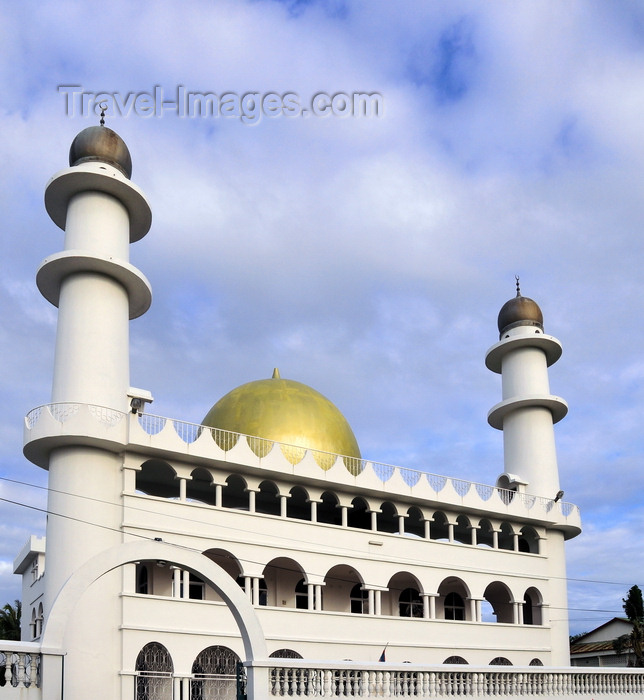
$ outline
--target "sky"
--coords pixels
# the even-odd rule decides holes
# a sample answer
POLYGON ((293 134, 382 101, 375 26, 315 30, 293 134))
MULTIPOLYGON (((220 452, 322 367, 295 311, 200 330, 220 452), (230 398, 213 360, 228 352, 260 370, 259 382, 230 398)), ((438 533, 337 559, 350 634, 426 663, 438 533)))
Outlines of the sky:
POLYGON ((569 402, 569 415, 555 427, 562 489, 581 510, 584 532, 566 545, 571 633, 584 632, 623 612, 621 599, 633 583, 644 587, 644 551, 638 539, 644 525, 644 326, 642 322, 644 201, 644 5, 627 1, 531 1, 245 0, 205 2, 1 2, 0 7, 0 211, 4 252, 0 258, 0 387, 0 603, 20 597, 20 578, 12 574, 13 560, 30 534, 44 535, 47 473, 22 457, 23 415, 50 400, 56 312, 37 292, 34 275, 42 259, 62 249, 63 236, 44 211, 43 194, 48 177, 67 166, 68 148, 77 132, 99 122, 92 108, 102 96, 108 100, 107 124, 126 140, 133 158, 133 181, 145 191, 154 213, 151 232, 131 247, 131 261, 150 279, 154 302, 147 314, 131 323, 131 384, 154 393, 153 413, 198 423, 223 394, 245 382, 280 375, 311 385, 331 399, 347 417, 366 458, 492 484, 503 470, 502 435, 487 424, 487 411, 501 399, 500 377, 484 368, 485 351, 498 340, 497 311, 514 295, 516 274, 523 294, 539 302, 546 332, 563 342, 563 358, 550 369, 551 391, 569 402), (168 102, 185 93, 215 93, 222 108, 217 114, 151 106, 155 92, 168 102), (351 113, 353 94, 377 95, 378 114, 351 113))

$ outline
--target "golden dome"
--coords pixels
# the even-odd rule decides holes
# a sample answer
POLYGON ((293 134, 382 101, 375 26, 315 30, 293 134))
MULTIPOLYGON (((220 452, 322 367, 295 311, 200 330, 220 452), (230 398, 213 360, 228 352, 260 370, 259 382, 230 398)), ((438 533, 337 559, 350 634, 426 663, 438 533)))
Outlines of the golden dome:
MULTIPOLYGON (((336 406, 324 396, 309 386, 292 380, 281 379, 276 369, 272 378, 250 382, 237 387, 220 399, 211 409, 203 420, 203 425, 227 431, 263 438, 262 445, 257 445, 249 440, 250 447, 259 456, 264 456, 272 447, 273 441, 289 446, 296 446, 301 449, 282 447, 283 453, 292 464, 299 462, 304 456, 306 449, 314 450, 313 455, 322 468, 329 469, 337 459, 329 454, 347 456, 353 460, 344 460, 352 473, 357 467, 355 460, 361 457, 359 447, 350 425, 336 406)), ((220 443, 224 437, 214 433, 215 440, 220 443)))

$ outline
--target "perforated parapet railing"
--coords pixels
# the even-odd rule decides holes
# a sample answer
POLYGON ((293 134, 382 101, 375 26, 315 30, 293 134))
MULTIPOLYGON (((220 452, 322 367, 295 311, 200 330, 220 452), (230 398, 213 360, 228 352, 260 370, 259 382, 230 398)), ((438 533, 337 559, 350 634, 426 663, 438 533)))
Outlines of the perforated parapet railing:
POLYGON ((373 474, 382 486, 395 479, 411 490, 425 482, 435 494, 439 494, 449 484, 458 497, 462 498, 475 496, 483 504, 494 497, 506 505, 520 503, 524 509, 548 514, 554 509, 565 518, 580 516, 577 505, 566 502, 555 503, 554 499, 517 492, 471 481, 388 464, 310 449, 295 445, 276 442, 259 437, 243 434, 150 414, 133 415, 105 407, 78 403, 56 403, 38 407, 30 411, 25 418, 26 435, 25 444, 29 442, 31 432, 36 430, 44 415, 58 424, 65 424, 66 435, 73 434, 72 424, 75 420, 90 419, 101 430, 108 433, 125 425, 127 420, 136 421, 144 433, 151 437, 165 435, 169 429, 187 448, 198 441, 205 433, 210 435, 217 448, 226 454, 245 442, 252 454, 260 460, 273 456, 276 450, 293 468, 308 457, 323 471, 327 471, 339 463, 343 464, 349 474, 358 481, 362 475, 373 474))

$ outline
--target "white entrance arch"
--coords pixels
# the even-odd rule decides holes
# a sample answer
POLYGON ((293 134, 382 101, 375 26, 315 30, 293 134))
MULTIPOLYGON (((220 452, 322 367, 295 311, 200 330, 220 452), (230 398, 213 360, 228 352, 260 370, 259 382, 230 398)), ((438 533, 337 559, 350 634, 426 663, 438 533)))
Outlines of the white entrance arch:
MULTIPOLYGON (((64 654, 63 642, 67 623, 77 602, 86 590, 102 576, 121 566, 144 560, 161 561, 176 565, 198 576, 214 588, 229 608, 239 628, 247 661, 264 660, 268 655, 264 634, 254 609, 247 597, 227 572, 201 553, 188 550, 160 541, 145 540, 125 543, 104 551, 89 560, 70 576, 54 601, 43 632, 41 646, 45 654, 64 654)), ((248 698, 268 696, 268 678, 258 677, 252 665, 248 667, 248 698)), ((43 696, 56 697, 56 691, 51 695, 43 696)))

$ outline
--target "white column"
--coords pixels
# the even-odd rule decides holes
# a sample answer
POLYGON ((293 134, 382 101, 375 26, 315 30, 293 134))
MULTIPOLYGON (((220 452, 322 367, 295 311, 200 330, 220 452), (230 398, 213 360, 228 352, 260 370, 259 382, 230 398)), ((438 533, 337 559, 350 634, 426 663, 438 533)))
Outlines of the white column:
POLYGON ((172 593, 175 598, 181 598, 181 569, 177 567, 171 567, 173 578, 173 588, 172 593))
POLYGON ((436 599, 438 596, 438 594, 431 594, 429 595, 430 607, 430 619, 435 620, 436 618, 436 599))
POLYGON ((428 519, 424 519, 424 538, 428 540, 431 539, 430 534, 430 522, 432 522, 428 519))
POLYGON ((179 478, 179 499, 182 503, 186 501, 187 486, 187 480, 184 478, 179 478))
POLYGON ((187 569, 182 572, 183 583, 182 590, 182 598, 187 599, 189 598, 189 593, 190 573, 187 569))
POLYGON ((471 526, 471 545, 476 547, 477 543, 477 532, 478 528, 473 526, 472 528, 471 526))
POLYGON ((280 517, 285 518, 287 517, 287 496, 285 495, 281 495, 279 496, 280 500, 280 517))
POLYGON ((315 610, 315 588, 314 584, 308 583, 307 586, 307 610, 315 610))
POLYGON ((259 606, 260 602, 259 577, 253 577, 252 582, 252 592, 253 590, 252 599, 253 605, 259 606))
POLYGON ((454 524, 452 523, 448 523, 448 538, 450 543, 454 543, 454 524))
POLYGON ((314 500, 310 500, 310 514, 311 522, 313 523, 317 523, 317 508, 318 502, 314 500))
POLYGON ((405 520, 406 516, 404 515, 398 515, 398 534, 402 536, 405 534, 405 520))
POLYGON ((348 528, 348 507, 343 505, 341 507, 340 505, 341 511, 341 526, 346 528, 347 526, 348 528))
POLYGON ((252 604, 253 598, 253 579, 249 576, 245 576, 244 580, 246 581, 244 586, 246 594, 248 598, 252 604))
POLYGON ((223 489, 222 484, 217 483, 219 484, 215 484, 215 506, 219 508, 223 507, 222 506, 222 495, 223 489))
POLYGON ((315 584, 315 611, 322 611, 322 584, 315 584))
POLYGON ((375 590, 375 616, 382 616, 382 590, 375 590))
POLYGON ((370 530, 376 532, 377 530, 377 511, 370 511, 370 530))
POLYGON ((251 489, 247 489, 247 490, 249 497, 249 512, 251 513, 255 513, 256 511, 256 491, 251 489))
POLYGON ((423 605, 423 619, 430 619, 430 598, 429 594, 421 594, 423 605))

